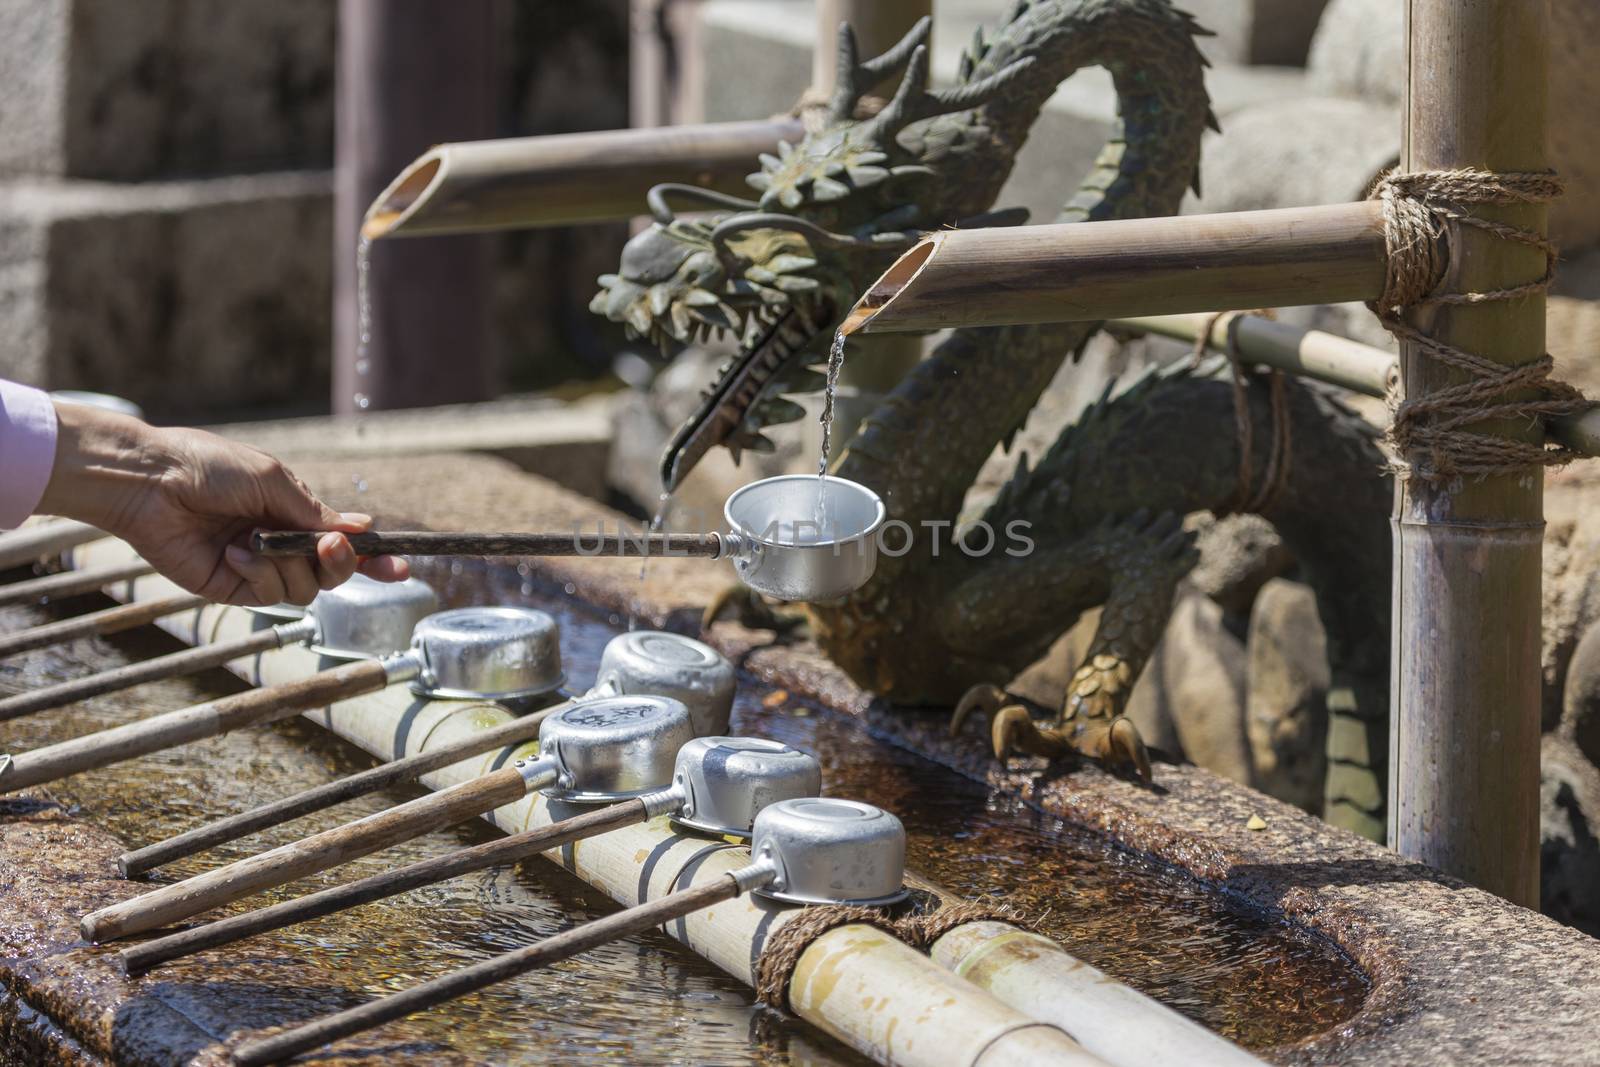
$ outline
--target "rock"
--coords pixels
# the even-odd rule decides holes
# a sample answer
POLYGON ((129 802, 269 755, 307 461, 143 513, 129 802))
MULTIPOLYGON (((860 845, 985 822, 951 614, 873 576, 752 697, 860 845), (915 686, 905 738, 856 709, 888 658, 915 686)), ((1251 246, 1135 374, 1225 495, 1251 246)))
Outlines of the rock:
POLYGON ((1600 937, 1600 839, 1600 770, 1571 743, 1549 735, 1543 741, 1541 755, 1541 832, 1540 907, 1543 914, 1600 937))
MULTIPOLYGON (((1567 180, 1567 194, 1550 206, 1549 233, 1562 247, 1578 249, 1600 241, 1600 107, 1600 65, 1592 60, 1593 43, 1600 35, 1600 7, 1591 0, 1550 0, 1548 138, 1550 164, 1567 180)), ((1401 103, 1405 82, 1404 4, 1391 0, 1331 0, 1311 46, 1308 73, 1311 86, 1319 92, 1397 106, 1401 103)), ((1398 149, 1400 129, 1394 125, 1391 143, 1398 149)))
POLYGON ((1244 643, 1225 627, 1221 606, 1186 584, 1177 598, 1169 625, 1148 670, 1156 672, 1182 752, 1195 764, 1243 784, 1253 784, 1253 771, 1244 724, 1246 661, 1244 643))
POLYGON ((1207 514, 1193 517, 1190 525, 1199 529, 1197 545, 1201 559, 1188 577, 1194 586, 1217 602, 1239 630, 1250 616, 1252 604, 1264 584, 1287 570, 1293 563, 1293 557, 1270 522, 1257 515, 1232 515, 1216 520, 1207 514))
POLYGON ((1400 117, 1397 106, 1329 96, 1263 100, 1228 115, 1220 133, 1207 134, 1201 156, 1201 195, 1188 197, 1184 211, 1210 213, 1340 203, 1360 199, 1380 172, 1397 164, 1400 117))
POLYGON ((1247 650, 1247 698, 1245 723, 1257 788, 1315 814, 1322 809, 1326 768, 1327 698, 1329 675, 1325 635, 1312 589, 1300 583, 1276 577, 1263 586, 1251 612, 1247 650))
POLYGON ((1591 624, 1577 645, 1568 665, 1563 686, 1563 709, 1559 729, 1562 736, 1570 740, 1589 761, 1600 764, 1600 625, 1591 624))
POLYGON ((1184 0, 1180 7, 1194 15, 1200 24, 1216 36, 1200 40, 1201 49, 1212 62, 1251 65, 1303 66, 1313 37, 1328 0, 1184 0))

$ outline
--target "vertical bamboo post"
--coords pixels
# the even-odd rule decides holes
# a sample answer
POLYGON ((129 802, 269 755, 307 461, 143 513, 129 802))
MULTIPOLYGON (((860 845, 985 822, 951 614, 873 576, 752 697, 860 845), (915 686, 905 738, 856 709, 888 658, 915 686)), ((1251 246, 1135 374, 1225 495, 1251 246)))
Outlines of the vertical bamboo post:
MULTIPOLYGON (((1390 776, 1390 841, 1400 851, 1525 906, 1537 907, 1542 503, 1542 473, 1536 470, 1434 487, 1414 480, 1398 486, 1394 526, 1394 639, 1390 776)), ((1527 0, 1410 0, 1408 14, 1408 91, 1403 167, 1409 171, 1475 166, 1499 172, 1542 170, 1545 160, 1546 4, 1527 0)), ((1544 297, 1537 295, 1514 301, 1423 309, 1408 316, 1408 322, 1434 338, 1511 366, 1534 360, 1544 352, 1544 297)), ((1451 234, 1453 262, 1446 289, 1487 291, 1539 278, 1545 265, 1539 252, 1459 226, 1451 234)), ((1405 344, 1399 358, 1406 396, 1419 398, 1461 379, 1405 344)), ((1473 206, 1476 213, 1544 233, 1545 208, 1473 206)), ((1543 428, 1533 419, 1479 428, 1535 441, 1543 428)))
MULTIPOLYGON (((817 0, 812 83, 815 90, 828 94, 836 82, 837 38, 839 24, 849 22, 855 34, 861 58, 878 55, 899 41, 921 17, 932 15, 933 0, 817 0)), ((839 379, 844 395, 837 402, 832 438, 835 456, 882 394, 889 392, 922 357, 923 339, 916 335, 888 335, 854 339, 864 350, 860 358, 846 359, 839 379)), ((878 93, 893 92, 894 82, 874 88, 878 93)))
POLYGON ((487 0, 442 4, 429 0, 340 0, 335 186, 333 411, 348 412, 486 400, 493 394, 494 377, 489 348, 490 239, 480 235, 455 236, 422 243, 377 241, 370 250, 371 341, 364 366, 358 365, 357 238, 365 211, 397 172, 434 143, 488 138, 494 134, 493 5, 487 0))

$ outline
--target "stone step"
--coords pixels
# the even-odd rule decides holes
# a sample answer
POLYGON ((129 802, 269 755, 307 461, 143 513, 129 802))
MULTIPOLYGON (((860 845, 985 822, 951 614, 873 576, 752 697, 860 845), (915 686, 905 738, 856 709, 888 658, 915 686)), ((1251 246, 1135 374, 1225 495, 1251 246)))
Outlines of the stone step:
POLYGON ((0 97, 0 173, 126 180, 329 166, 332 158, 335 31, 338 5, 327 0, 136 0, 0 0, 0 68, 6 72, 7 92, 0 97))
POLYGON ((0 376, 56 389, 86 389, 126 396, 159 420, 226 408, 261 410, 327 394, 330 324, 331 178, 324 172, 289 173, 133 185, 77 181, 0 183, 0 376))

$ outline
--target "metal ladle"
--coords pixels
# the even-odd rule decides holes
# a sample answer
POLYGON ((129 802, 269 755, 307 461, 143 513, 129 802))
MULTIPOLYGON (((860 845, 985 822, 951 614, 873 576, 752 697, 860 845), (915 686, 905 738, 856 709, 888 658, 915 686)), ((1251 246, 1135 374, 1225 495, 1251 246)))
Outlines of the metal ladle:
POLYGON ((235 1048, 232 1060, 241 1067, 275 1063, 330 1042, 431 1007, 632 934, 657 927, 746 892, 755 892, 775 900, 870 906, 888 904, 904 898, 905 831, 897 817, 871 805, 847 800, 811 798, 781 801, 763 809, 755 820, 751 864, 704 883, 570 929, 537 943, 461 969, 415 987, 235 1048))
MULTIPOLYGON (((440 747, 395 760, 211 823, 120 856, 118 870, 130 878, 180 858, 384 788, 414 781, 426 774, 483 753, 535 739, 542 719, 558 708, 546 708, 440 747)), ((678 634, 655 631, 634 631, 615 636, 603 650, 597 683, 584 697, 630 694, 651 694, 674 697, 687 705, 696 735, 723 732, 728 726, 736 686, 733 664, 705 644, 678 634)))
MULTIPOLYGON (((731 532, 699 534, 598 534, 590 539, 581 534, 392 532, 347 535, 358 555, 588 556, 684 556, 731 559, 741 581, 759 593, 789 602, 835 600, 861 587, 873 574, 877 556, 877 536, 887 516, 882 500, 866 486, 833 476, 783 475, 745 485, 728 497, 724 513, 731 532)), ((264 556, 302 556, 314 554, 318 534, 310 532, 261 532, 254 536, 253 549, 264 556)))
MULTIPOLYGON (((437 598, 429 586, 413 578, 401 583, 382 583, 358 574, 342 585, 318 594, 309 609, 279 607, 254 611, 265 619, 278 618, 284 620, 235 639, 206 644, 0 699, 0 722, 158 680, 182 676, 217 667, 246 656, 306 642, 330 659, 349 660, 376 657, 404 647, 418 621, 437 609, 437 598)), ((146 601, 119 606, 123 608, 140 607, 146 601)))
POLYGON ((353 661, 300 679, 178 709, 13 756, 0 756, 0 793, 23 789, 245 727, 279 721, 305 711, 416 679, 425 687, 441 675, 452 683, 482 682, 489 696, 523 695, 555 689, 561 682, 557 626, 549 615, 528 609, 462 609, 426 616, 398 636, 394 632, 420 603, 396 602, 389 611, 370 611, 363 622, 351 598, 332 598, 303 620, 278 626, 298 626, 321 634, 320 641, 372 642, 365 645, 319 645, 322 656, 353 661), (489 641, 482 626, 472 632, 473 655, 464 654, 452 630, 481 617, 494 631, 489 641), (411 649, 379 658, 374 649, 403 647, 409 638, 411 649), (515 663, 520 669, 511 673, 502 659, 515 663))
POLYGON ((781 800, 818 795, 821 787, 821 769, 815 758, 779 742, 755 738, 703 737, 690 741, 677 752, 672 786, 493 841, 166 936, 123 949, 119 956, 125 973, 136 976, 166 962, 491 867, 519 863, 537 854, 665 814, 674 815, 676 825, 715 837, 749 837, 755 819, 764 808, 781 800))
POLYGON ((95 942, 112 940, 182 920, 265 889, 282 885, 515 802, 537 790, 601 803, 636 797, 663 787, 671 778, 674 754, 693 737, 687 708, 676 699, 645 696, 623 696, 582 701, 549 715, 540 726, 540 755, 353 822, 213 870, 86 915, 79 926, 85 939, 95 942))

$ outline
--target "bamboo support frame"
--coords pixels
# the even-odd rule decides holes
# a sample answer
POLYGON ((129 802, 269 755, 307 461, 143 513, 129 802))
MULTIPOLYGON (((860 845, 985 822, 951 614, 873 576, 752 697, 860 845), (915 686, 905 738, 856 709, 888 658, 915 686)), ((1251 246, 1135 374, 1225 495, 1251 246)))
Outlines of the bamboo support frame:
POLYGON ((368 209, 360 233, 370 239, 504 230, 625 219, 642 213, 648 189, 660 183, 679 183, 736 195, 747 195, 744 177, 755 169, 758 153, 775 151, 779 142, 798 140, 802 133, 798 119, 781 119, 583 133, 441 144, 431 149, 402 171, 368 209))
MULTIPOLYGON (((1392 658, 1389 841, 1398 851, 1527 907, 1538 907, 1541 654, 1542 471, 1534 469, 1460 484, 1405 481, 1397 486, 1394 532, 1394 654, 1392 658)), ((1544 170, 1548 16, 1545 4, 1514 0, 1410 0, 1407 23, 1408 83, 1402 170, 1413 171, 1474 167, 1501 173, 1544 170)), ((1513 301, 1429 307, 1408 313, 1407 322, 1430 337, 1509 366, 1535 360, 1544 353, 1545 299, 1539 292, 1513 301)), ((1541 277, 1545 268, 1542 252, 1459 225, 1450 233, 1451 262, 1445 290, 1497 290, 1541 277)), ((1420 399, 1463 378, 1405 343, 1399 359, 1405 396, 1420 399)), ((1545 233, 1545 207, 1533 204, 1474 208, 1481 217, 1545 233)), ((1544 431, 1534 419, 1479 426, 1480 430, 1537 442, 1544 431)))
MULTIPOLYGON (((1082 1050, 1065 1053, 1053 1039, 1051 1024, 1030 1014, 1026 1002, 1009 1005, 941 968, 922 953, 854 926, 833 930, 812 944, 790 989, 791 1007, 804 1019, 879 1062, 918 1067, 983 1067, 1008 1060, 997 1052, 1010 1042, 1018 1063, 1086 1063, 1082 1050), (848 961, 848 980, 831 985, 817 979, 848 961), (874 1001, 840 995, 846 985, 873 989, 874 1001), (1056 1045, 1056 1051, 1029 1059, 1034 1041, 1056 1045), (801 974, 808 976, 809 993, 797 996, 801 974)), ((544 856, 626 906, 717 877, 745 863, 745 850, 674 833, 663 816, 544 856), (649 858, 647 884, 640 856, 649 858)), ((510 712, 496 705, 471 701, 432 701, 415 708, 411 696, 389 690, 306 713, 308 718, 380 758, 399 758, 447 746, 513 719, 510 712)), ((671 923, 665 932, 737 979, 753 986, 753 964, 766 937, 794 911, 747 896, 671 923)), ((250 683, 264 685, 301 677, 318 669, 318 656, 304 648, 291 647, 264 654, 246 668, 233 665, 250 683)), ((190 641, 220 641, 247 631, 254 623, 241 609, 211 605, 191 628, 166 620, 157 624, 190 641)), ((509 834, 545 825, 572 814, 572 808, 535 795, 489 813, 485 818, 509 834)), ((422 783, 433 789, 445 788, 537 752, 530 743, 463 760, 423 776, 422 783)), ((79 560, 83 566, 109 565, 133 558, 128 546, 108 540, 95 543, 79 560)), ((138 579, 126 595, 140 599, 163 595, 175 588, 162 577, 138 579)), ((1144 1060, 1112 1053, 1101 1058, 1115 1067, 1137 1067, 1144 1060)), ((1142 1026, 1137 1003, 1124 1025, 1142 1026)))
POLYGON ((948 231, 930 235, 906 253, 867 290, 844 322, 844 332, 927 331, 954 327, 1092 321, 1129 316, 1342 302, 1377 298, 1383 288, 1385 256, 1381 211, 1375 202, 1240 213, 948 231))

